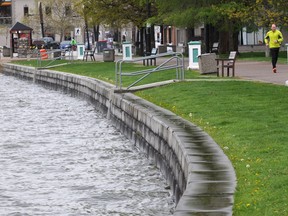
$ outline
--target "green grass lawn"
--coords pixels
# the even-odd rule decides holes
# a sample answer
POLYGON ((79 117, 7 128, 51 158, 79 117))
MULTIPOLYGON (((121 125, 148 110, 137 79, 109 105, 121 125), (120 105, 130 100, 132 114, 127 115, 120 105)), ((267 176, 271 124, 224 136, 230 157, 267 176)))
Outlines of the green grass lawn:
MULTIPOLYGON (((87 76, 103 80, 112 84, 115 84, 115 62, 93 62, 73 61, 73 63, 53 68, 50 70, 56 70, 64 72, 67 72, 84 76, 87 76)), ((157 72, 150 75, 139 83, 137 84, 140 85, 147 84, 152 82, 156 82, 174 79, 176 78, 176 74, 175 69, 173 69, 163 72, 157 72)), ((147 67, 137 63, 131 64, 123 64, 122 72, 130 72, 142 70, 149 68, 153 68, 154 66, 147 67)), ((141 77, 141 76, 127 76, 123 78, 123 86, 127 86, 129 85, 141 77)), ((12 61, 15 63, 28 66, 37 67, 37 61, 35 60, 26 61, 20 60, 22 61, 12 61)), ((198 74, 194 72, 188 71, 185 75, 186 79, 195 78, 199 78, 198 74)), ((69 63, 68 61, 61 60, 53 62, 54 64, 59 63, 57 64, 69 63)), ((206 76, 207 79, 212 77, 206 76)))
POLYGON ((234 215, 254 215, 288 215, 287 208, 288 198, 287 194, 288 184, 288 162, 287 158, 288 148, 287 142, 288 138, 288 114, 287 116, 288 100, 287 95, 288 91, 287 87, 268 84, 262 84, 258 83, 233 81, 229 82, 196 82, 184 82, 153 89, 137 92, 136 94, 154 103, 173 111, 178 115, 198 125, 212 136, 217 143, 222 147, 224 151, 230 159, 236 171, 238 184, 235 198, 234 215))
MULTIPOLYGON (((234 216, 261 216, 288 215, 288 161, 287 157, 288 149, 288 117, 287 113, 288 107, 288 88, 284 86, 236 80, 217 82, 207 80, 175 83, 160 87, 136 92, 135 94, 160 106, 170 110, 182 117, 198 125, 209 134, 222 148, 232 162, 237 175, 237 190, 235 195, 234 216)), ((94 77, 111 83, 115 81, 114 63, 89 63, 77 62, 73 64, 59 67, 53 69, 87 76, 94 77)), ((144 82, 152 82, 175 77, 175 71, 158 73, 150 77, 144 82)), ((187 71, 186 78, 208 78, 195 72, 187 71)), ((140 65, 134 64, 126 66, 125 70, 130 71, 144 67, 140 65)), ((260 58, 265 61, 269 60, 262 57, 249 56, 249 60, 256 60, 260 58)), ((125 86, 132 80, 124 80, 125 86)), ((286 57, 281 59, 286 61, 286 57)))
MULTIPOLYGON (((265 53, 263 52, 251 52, 247 53, 240 53, 237 57, 238 60, 245 61, 271 61, 271 57, 265 57, 265 53)), ((278 63, 283 63, 281 64, 287 63, 287 52, 285 51, 281 51, 280 50, 279 55, 278 63)))

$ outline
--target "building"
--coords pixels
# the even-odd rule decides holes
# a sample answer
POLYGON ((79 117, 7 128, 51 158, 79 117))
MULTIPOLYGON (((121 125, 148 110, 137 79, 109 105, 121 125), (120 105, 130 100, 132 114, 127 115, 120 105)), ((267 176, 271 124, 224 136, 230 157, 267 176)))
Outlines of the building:
POLYGON ((57 41, 64 40, 66 36, 67 38, 76 37, 79 41, 83 41, 85 24, 83 19, 77 14, 72 10, 71 2, 67 0, 57 1, 62 7, 51 7, 48 1, 42 1, 46 3, 43 3, 37 0, 6 0, 0 4, 0 46, 10 47, 11 42, 10 29, 18 22, 22 23, 27 26, 33 29, 32 35, 32 39, 38 39, 44 36, 51 36, 57 41), (80 29, 82 30, 80 35, 75 35, 75 29, 80 29))
POLYGON ((10 35, 9 31, 12 26, 12 13, 11 0, 6 0, 1 3, 0 4, 0 46, 10 46, 10 35))

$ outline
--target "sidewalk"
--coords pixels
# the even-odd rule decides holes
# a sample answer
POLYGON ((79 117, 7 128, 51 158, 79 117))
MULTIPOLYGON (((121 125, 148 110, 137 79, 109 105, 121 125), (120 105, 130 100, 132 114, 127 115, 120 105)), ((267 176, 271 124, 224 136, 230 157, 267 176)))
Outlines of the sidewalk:
MULTIPOLYGON (((257 81, 276 84, 280 85, 284 85, 286 80, 288 80, 288 64, 277 64, 277 73, 272 73, 272 67, 271 62, 255 62, 236 60, 235 76, 241 78, 241 79, 257 81)), ((103 61, 103 57, 101 54, 97 54, 99 55, 96 55, 96 61, 103 61)), ((189 64, 189 59, 186 57, 184 60, 185 67, 187 68, 189 64)), ((166 58, 159 58, 161 59, 157 59, 157 65, 161 64, 165 59, 166 58)), ((122 59, 122 56, 115 56, 115 61, 119 60, 117 59, 122 59)))
POLYGON ((270 62, 254 62, 240 61, 236 61, 236 70, 235 75, 243 79, 258 81, 276 84, 283 85, 284 85, 286 80, 288 80, 288 65, 286 64, 277 64, 277 73, 273 73, 272 70, 272 66, 270 62))
MULTIPOLYGON (((284 85, 286 80, 288 80, 288 64, 278 64, 277 67, 277 73, 272 73, 272 66, 270 62, 260 62, 240 61, 236 61, 235 75, 236 77, 240 77, 241 79, 257 81, 276 84, 280 85, 284 85)), ((8 62, 12 60, 10 57, 1 57, 0 62, 0 64, 8 62)), ((101 54, 97 54, 95 55, 96 61, 103 61, 103 55, 101 54)), ((185 57, 184 62, 185 62, 185 66, 186 68, 189 64, 189 59, 185 57)), ((158 65, 166 59, 164 58, 159 58, 161 59, 157 59, 157 65, 158 65)), ((122 56, 115 56, 115 61, 122 59, 122 56)), ((88 61, 92 61, 89 59, 88 57, 88 61)), ((16 59, 18 58, 14 58, 12 59, 16 59)))

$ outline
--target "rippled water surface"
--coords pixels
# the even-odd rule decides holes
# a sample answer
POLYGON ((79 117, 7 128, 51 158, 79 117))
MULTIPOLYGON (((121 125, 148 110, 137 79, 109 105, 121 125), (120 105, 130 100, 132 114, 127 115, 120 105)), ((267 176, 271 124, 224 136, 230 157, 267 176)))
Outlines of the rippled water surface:
POLYGON ((11 77, 0 75, 0 216, 21 216, 51 215, 56 216, 92 215, 101 216, 110 215, 114 216, 139 215, 161 215, 166 216, 171 215, 174 207, 169 191, 165 189, 165 181, 156 168, 142 155, 132 147, 131 143, 112 126, 110 122, 85 101, 54 90, 49 90, 37 85, 11 77))

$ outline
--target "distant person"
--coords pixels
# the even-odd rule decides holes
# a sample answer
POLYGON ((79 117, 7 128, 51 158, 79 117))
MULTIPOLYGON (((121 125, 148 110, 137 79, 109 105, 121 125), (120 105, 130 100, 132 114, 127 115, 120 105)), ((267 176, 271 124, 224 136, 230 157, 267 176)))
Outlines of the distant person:
POLYGON ((277 72, 276 66, 278 58, 278 56, 281 44, 283 40, 283 36, 281 32, 280 31, 275 28, 277 28, 275 24, 272 24, 271 26, 271 30, 267 32, 266 36, 265 37, 265 43, 270 49, 270 51, 272 59, 272 72, 275 73, 277 72))
POLYGON ((75 51, 76 51, 77 43, 75 39, 74 40, 74 36, 71 41, 72 50, 75 51))

